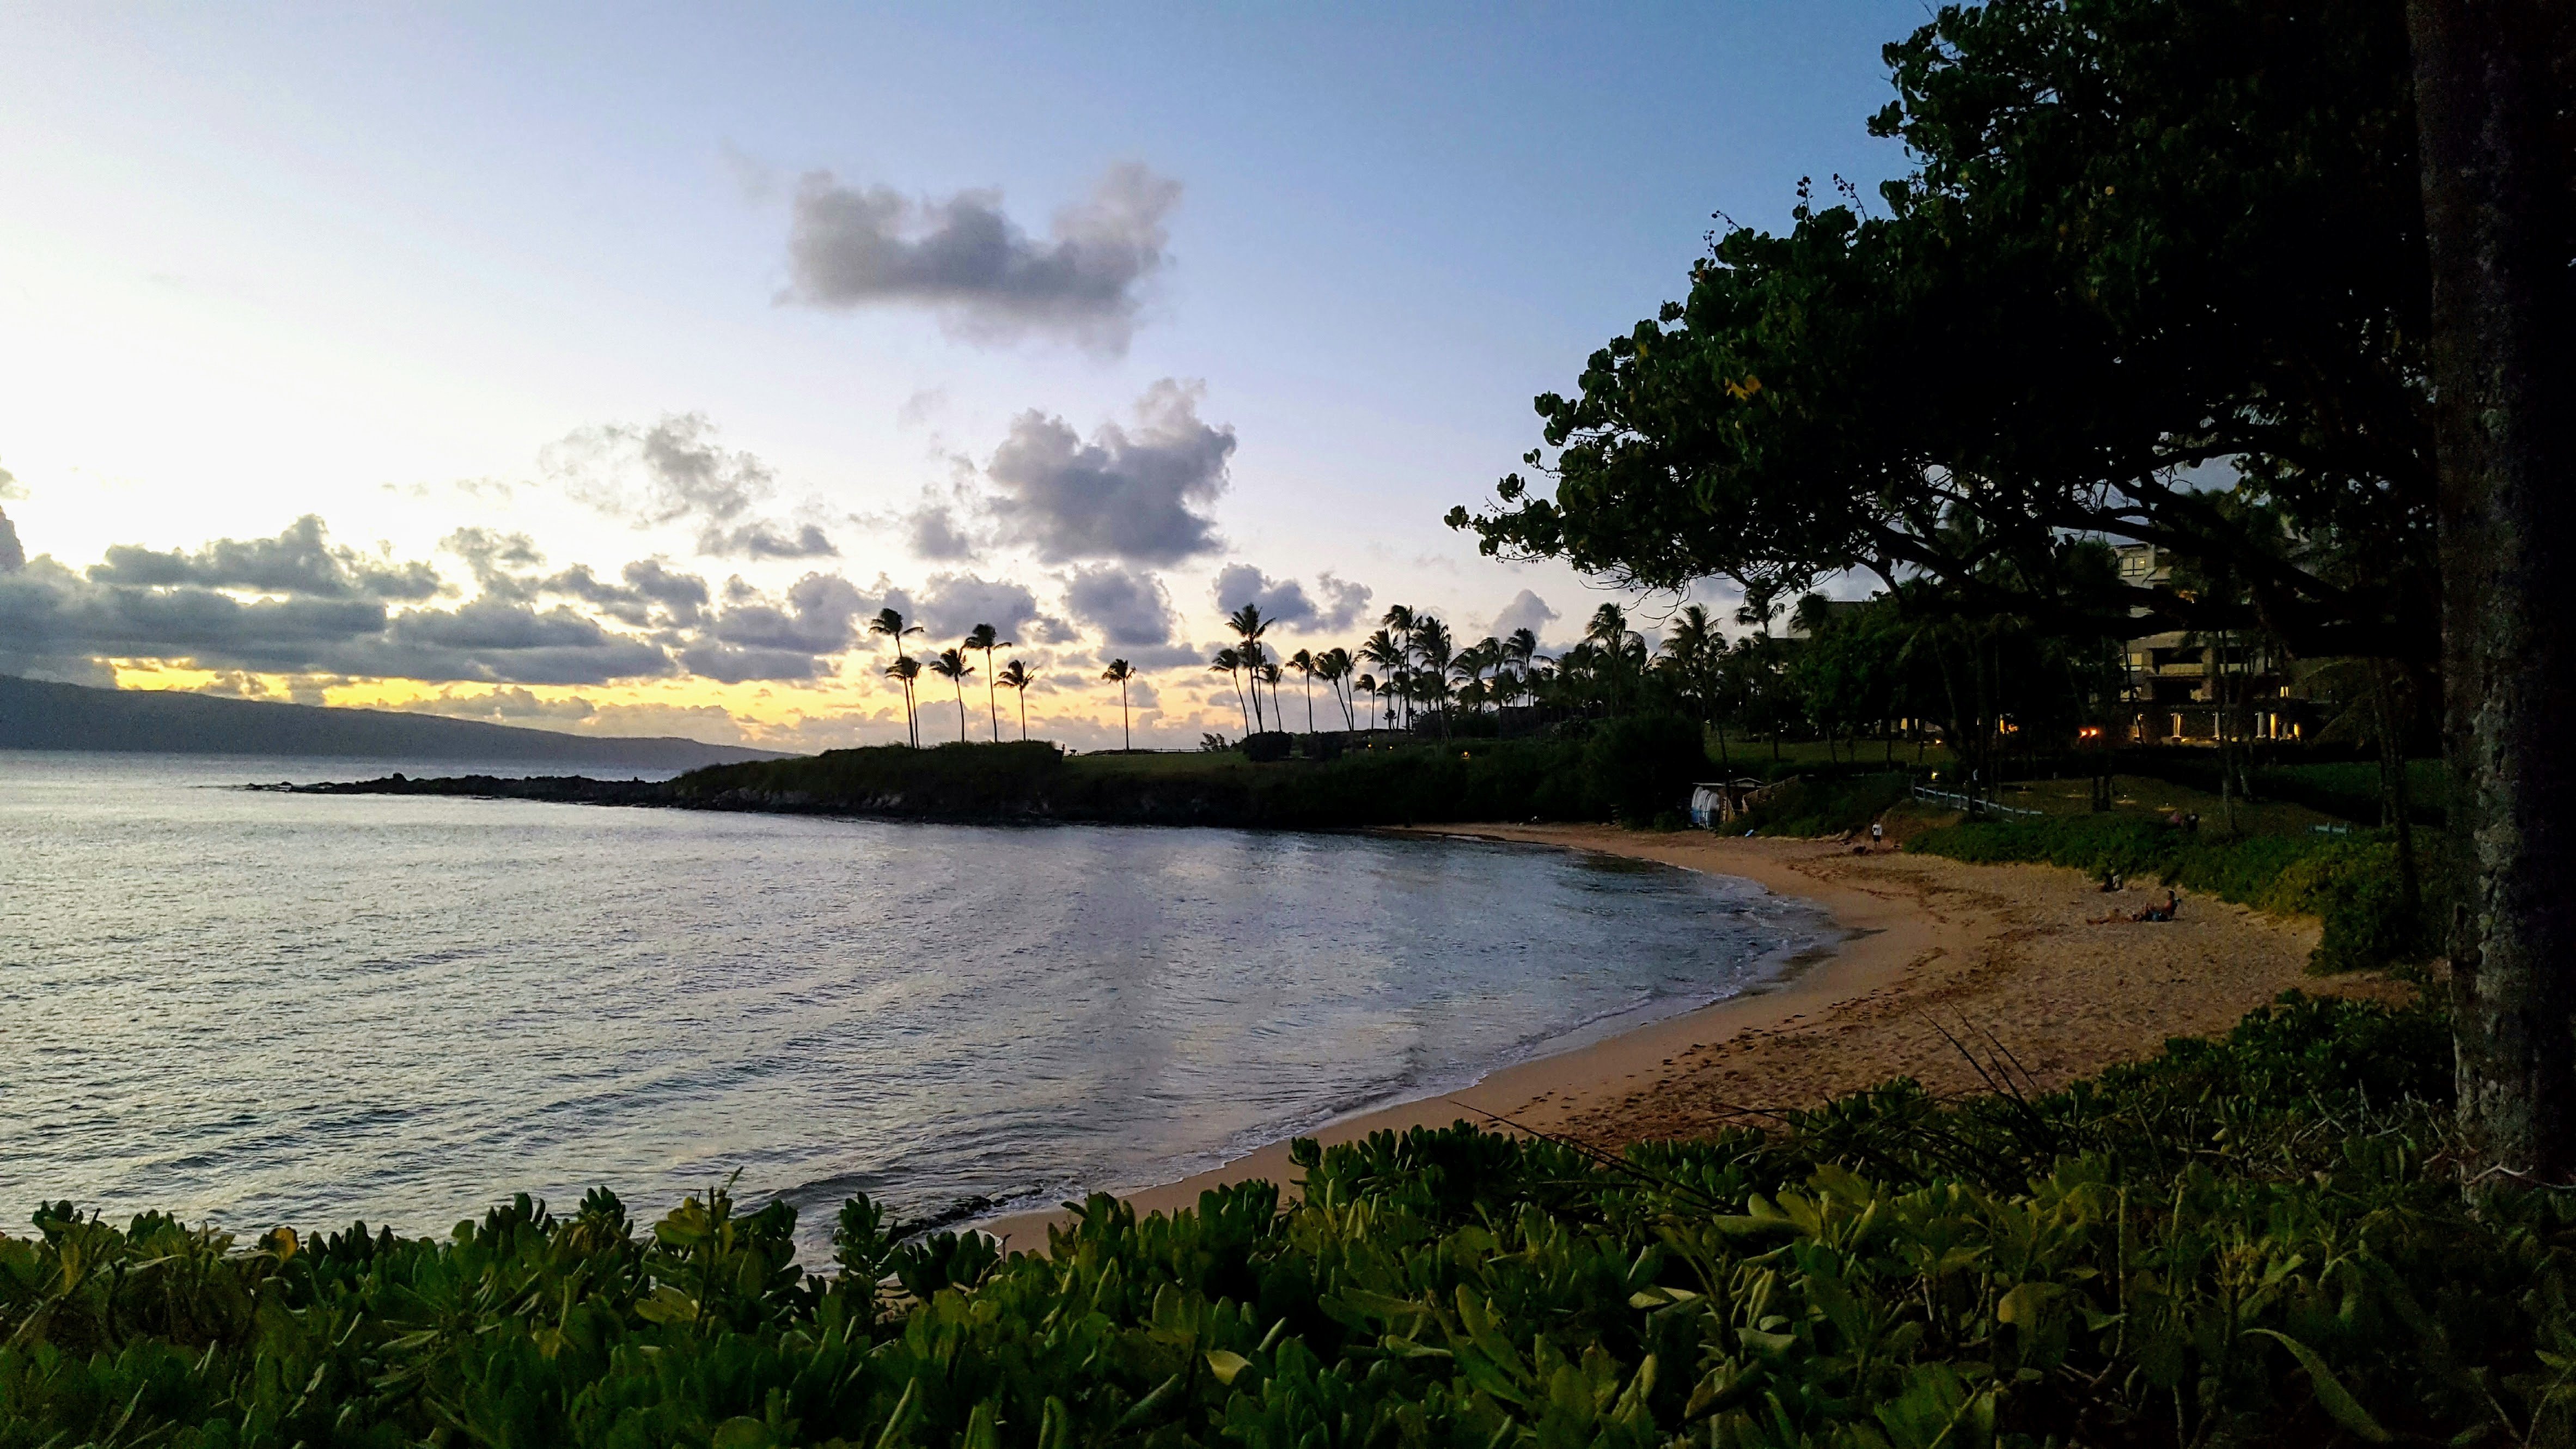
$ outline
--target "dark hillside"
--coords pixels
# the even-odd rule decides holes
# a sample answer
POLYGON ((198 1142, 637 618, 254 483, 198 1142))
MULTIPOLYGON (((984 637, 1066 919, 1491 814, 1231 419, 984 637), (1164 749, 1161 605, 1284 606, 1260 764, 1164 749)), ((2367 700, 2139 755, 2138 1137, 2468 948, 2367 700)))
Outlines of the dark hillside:
POLYGON ((670 769, 778 758, 775 753, 669 737, 631 738, 583 736, 408 713, 226 699, 178 692, 102 689, 0 676, 0 749, 479 761, 555 761, 670 769))

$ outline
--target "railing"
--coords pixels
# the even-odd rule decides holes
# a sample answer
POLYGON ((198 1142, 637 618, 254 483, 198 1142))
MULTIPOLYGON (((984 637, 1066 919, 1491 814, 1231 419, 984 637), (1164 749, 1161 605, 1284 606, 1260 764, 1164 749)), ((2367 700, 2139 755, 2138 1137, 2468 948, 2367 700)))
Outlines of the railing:
POLYGON ((1961 793, 1937 790, 1917 782, 1912 788, 1913 798, 1944 804, 1967 813, 1985 813, 2022 818, 2040 818, 2045 812, 2039 810, 2007 806, 1961 793))

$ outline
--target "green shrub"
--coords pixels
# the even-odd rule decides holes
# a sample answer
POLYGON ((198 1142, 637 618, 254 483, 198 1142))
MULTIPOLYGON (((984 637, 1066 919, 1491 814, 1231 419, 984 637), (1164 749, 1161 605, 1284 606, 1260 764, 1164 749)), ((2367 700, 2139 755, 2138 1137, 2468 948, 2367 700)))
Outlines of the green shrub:
POLYGON ((1640 825, 1686 804, 1693 782, 1706 777, 1709 767, 1699 723, 1672 714, 1617 717, 1598 725, 1583 746, 1582 769, 1584 787, 1594 805, 1615 820, 1640 825))
POLYGON ((1258 763, 1276 762, 1289 758, 1293 751, 1294 737, 1283 731, 1263 731, 1248 735, 1240 742, 1240 749, 1247 760, 1258 763))
POLYGON ((0 1445, 150 1444, 192 1449, 483 1443, 560 1446, 956 1445, 1513 1446, 1966 1446, 2568 1442, 2576 1202, 2535 1191, 2465 1209, 2451 1161, 2446 1026, 2435 1012, 2290 997, 2216 1041, 2189 1041, 2056 1094, 2002 1093, 1947 1106, 1902 1080, 1757 1129, 1639 1147, 1620 1158, 1457 1126, 1292 1152, 1305 1192, 1290 1207, 1264 1182, 1225 1187, 1169 1218, 1094 1196, 1038 1256, 999 1258, 969 1234, 912 1241, 863 1198, 842 1210, 831 1277, 799 1271, 786 1207, 745 1212, 719 1191, 640 1229, 604 1191, 562 1217, 523 1197, 434 1240, 365 1229, 238 1241, 147 1213, 121 1227, 51 1204, 30 1237, 0 1237, 0 1445))

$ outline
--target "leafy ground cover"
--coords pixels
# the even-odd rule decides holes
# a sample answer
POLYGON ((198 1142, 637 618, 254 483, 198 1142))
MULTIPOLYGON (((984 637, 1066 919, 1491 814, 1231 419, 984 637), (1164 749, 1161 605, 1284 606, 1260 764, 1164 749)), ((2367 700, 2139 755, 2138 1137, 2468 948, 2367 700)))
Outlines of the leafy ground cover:
POLYGON ((1916 834, 1904 848, 1974 863, 2036 862, 2160 883, 2280 914, 2313 914, 2322 921, 2322 937, 2311 958, 2311 970, 2336 972, 2414 962, 2425 957, 2429 936, 2422 910, 2408 910, 2394 844, 2378 835, 2217 835, 2124 813, 2009 821, 1970 819, 1916 834))
POLYGON ((2538 1192, 2464 1209, 2449 1150, 2447 1026, 2431 1011, 2289 997, 2216 1042, 2176 1041, 2160 1057, 2042 1097, 2019 1094, 1998 1055, 1995 1095, 1945 1106, 1903 1081, 1758 1130, 1604 1156, 1458 1128, 1299 1152, 1305 1197, 1287 1207, 1266 1183, 1206 1194, 1195 1212, 1145 1219, 1096 1196, 1045 1255, 998 1260, 979 1237, 909 1240, 861 1198, 844 1208, 827 1272, 791 1261, 792 1213, 706 1194, 644 1228, 601 1191, 560 1216, 523 1198, 432 1240, 367 1230, 237 1241, 149 1213, 121 1226, 52 1205, 29 1236, 0 1238, 0 1445, 895 1445, 1946 1446, 2568 1442, 2576 1356, 2567 1296, 2576 1203, 2538 1192))

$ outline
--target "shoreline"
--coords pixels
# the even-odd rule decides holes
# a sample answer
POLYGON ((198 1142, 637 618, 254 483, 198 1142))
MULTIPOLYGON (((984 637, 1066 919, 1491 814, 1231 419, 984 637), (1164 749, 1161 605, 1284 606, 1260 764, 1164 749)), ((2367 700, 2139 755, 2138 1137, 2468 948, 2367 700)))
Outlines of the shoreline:
MULTIPOLYGON (((1871 891, 1815 879, 1790 863, 1819 849, 1814 841, 1753 837, 1701 837, 1726 857, 1724 868, 1635 847, 1661 838, 1642 834, 1613 845, 1561 835, 1623 834, 1590 827, 1463 826, 1386 827, 1383 833, 1413 837, 1494 840, 1593 851, 1749 880, 1771 894, 1804 900, 1825 910, 1840 940, 1797 952, 1782 973, 1742 992, 1581 1045, 1500 1067, 1464 1088, 1362 1110, 1303 1134, 1328 1146, 1419 1126, 1445 1127, 1458 1120, 1551 1133, 1564 1132, 1578 1112, 1648 1078, 1684 1052, 1745 1033, 1781 1027, 1896 985, 1924 955, 1954 948, 1951 925, 1871 891)), ((1179 1180, 1115 1193, 1141 1215, 1195 1206, 1201 1191, 1251 1178, 1267 1179, 1291 1195, 1296 1174, 1285 1137, 1179 1180)), ((1046 1228, 1070 1220, 1061 1208, 1025 1210, 978 1221, 971 1226, 1001 1239, 1005 1251, 1044 1251, 1046 1228)))
MULTIPOLYGON (((1500 1068, 1466 1088, 1359 1112, 1306 1134, 1328 1146, 1384 1132, 1469 1121, 1565 1136, 1614 1152, 1636 1141, 1703 1135, 1909 1076, 1942 1097, 1992 1090, 1985 1073, 2004 1069, 2021 1088, 2044 1091, 2160 1049, 2169 1037, 2219 1034, 2284 990, 2397 999, 2413 989, 2375 973, 2326 979, 2303 970, 2319 931, 2313 919, 2280 919, 2210 898, 2187 898, 2180 920, 2152 926, 2101 920, 2147 901, 2145 886, 2106 896, 2080 872, 2037 864, 1977 865, 1896 852, 1853 855, 1851 846, 1820 840, 1631 832, 1608 827, 1473 825, 1395 828, 1386 833, 1499 840, 1592 851, 1740 878, 1823 908, 1843 938, 1817 961, 1755 989, 1573 1048, 1500 1068), (1972 1061, 1960 1042, 1977 1042, 1985 1062, 1972 1061)), ((1291 1195, 1296 1175, 1285 1138, 1183 1179, 1117 1193, 1141 1215, 1195 1206, 1202 1190, 1251 1178, 1267 1179, 1291 1195)), ((971 1225, 1001 1239, 1005 1251, 1046 1251, 1046 1229, 1069 1218, 1057 1208, 998 1215, 971 1225)))

